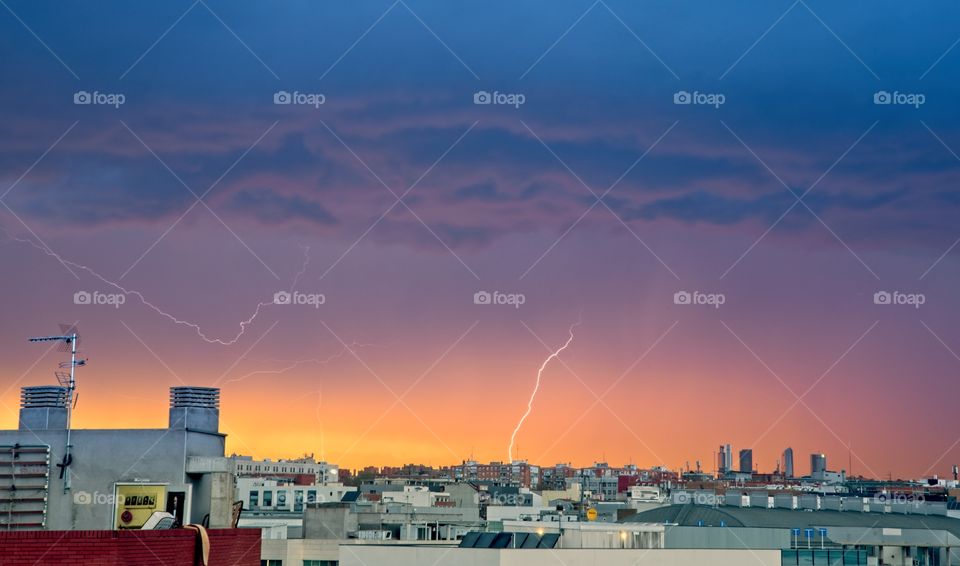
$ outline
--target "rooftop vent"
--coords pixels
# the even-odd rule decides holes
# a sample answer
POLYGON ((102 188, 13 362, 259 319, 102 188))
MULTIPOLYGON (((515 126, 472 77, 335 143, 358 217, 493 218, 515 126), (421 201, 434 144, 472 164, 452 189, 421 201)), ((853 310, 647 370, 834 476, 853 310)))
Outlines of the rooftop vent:
POLYGON ((170 408, 184 408, 188 407, 195 408, 218 409, 220 392, 219 388, 195 387, 172 387, 170 390, 170 408))
POLYGON ((21 388, 21 409, 42 408, 67 408, 68 390, 66 387, 54 386, 33 386, 21 388))
POLYGON ((67 425, 68 388, 57 386, 31 386, 21 388, 21 402, 19 414, 19 429, 35 431, 42 430, 58 430, 65 429, 67 425))
POLYGON ((171 387, 170 392, 169 427, 173 429, 213 433, 218 433, 219 421, 219 406, 220 392, 218 388, 184 386, 185 387, 171 387))

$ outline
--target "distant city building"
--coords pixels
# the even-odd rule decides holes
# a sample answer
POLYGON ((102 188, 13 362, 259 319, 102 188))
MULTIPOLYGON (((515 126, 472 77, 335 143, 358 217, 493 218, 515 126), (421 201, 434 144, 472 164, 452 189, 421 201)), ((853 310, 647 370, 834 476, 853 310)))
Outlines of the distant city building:
POLYGON ((244 502, 244 508, 255 512, 262 511, 302 513, 306 504, 314 503, 341 502, 345 493, 358 491, 356 487, 346 487, 339 484, 325 485, 299 485, 286 480, 267 479, 250 477, 239 477, 237 481, 237 494, 240 500, 244 502))
POLYGON ((811 476, 815 476, 819 473, 821 474, 827 470, 827 462, 825 454, 819 453, 813 453, 810 457, 810 462, 811 476))
POLYGON ((407 504, 416 507, 452 507, 454 506, 449 493, 433 491, 428 486, 415 486, 405 485, 401 490, 393 491, 386 491, 382 492, 381 501, 385 503, 391 502, 407 504))
POLYGON ((599 501, 609 501, 616 500, 619 486, 618 477, 612 476, 602 476, 598 477, 593 475, 588 472, 581 471, 581 475, 578 476, 575 481, 579 482, 581 490, 586 496, 599 501))
POLYGON ((312 454, 300 458, 288 460, 283 459, 275 461, 269 460, 255 460, 251 457, 233 454, 230 458, 235 467, 236 475, 240 477, 252 477, 282 479, 287 479, 301 485, 335 483, 339 482, 339 466, 321 461, 317 463, 312 454))
POLYGON ((739 473, 749 474, 753 472, 753 460, 752 449, 742 449, 739 453, 739 473))
POLYGON ((385 466, 380 468, 379 477, 421 479, 438 479, 444 477, 449 477, 449 470, 445 469, 437 470, 430 466, 419 464, 407 464, 400 466, 385 466))
POLYGON ((541 485, 542 489, 563 491, 568 487, 568 481, 577 475, 577 469, 573 467, 568 463, 559 463, 552 467, 545 467, 541 468, 541 485))
POLYGON ((843 484, 846 480, 846 473, 844 470, 836 471, 831 471, 827 469, 827 460, 825 455, 821 453, 813 453, 811 456, 811 471, 810 478, 816 482, 822 484, 843 484))
POLYGON ((718 473, 722 475, 727 472, 732 471, 733 467, 733 463, 732 448, 730 444, 724 444, 719 447, 717 467, 718 473))
POLYGON ((511 463, 493 462, 486 464, 481 464, 473 460, 466 460, 460 465, 452 467, 453 479, 461 481, 483 481, 509 485, 516 485, 533 489, 539 489, 540 473, 540 466, 532 466, 524 460, 518 460, 511 463))
POLYGON ((783 473, 785 477, 790 478, 794 477, 794 453, 792 448, 789 447, 784 450, 782 457, 783 465, 783 473))

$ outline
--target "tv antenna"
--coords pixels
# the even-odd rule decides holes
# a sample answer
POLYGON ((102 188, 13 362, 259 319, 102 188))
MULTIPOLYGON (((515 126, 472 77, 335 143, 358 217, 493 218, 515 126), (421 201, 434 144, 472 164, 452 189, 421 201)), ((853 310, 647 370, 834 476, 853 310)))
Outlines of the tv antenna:
POLYGON ((57 465, 60 469, 60 478, 64 480, 64 493, 71 489, 71 477, 67 468, 72 464, 71 419, 75 401, 74 393, 76 388, 75 371, 77 367, 86 365, 86 359, 78 359, 77 356, 80 337, 77 326, 68 324, 60 324, 61 335, 28 338, 30 342, 46 342, 57 341, 62 342, 57 349, 62 352, 69 352, 71 356, 69 362, 60 362, 55 373, 60 386, 66 389, 66 442, 63 460, 57 465))

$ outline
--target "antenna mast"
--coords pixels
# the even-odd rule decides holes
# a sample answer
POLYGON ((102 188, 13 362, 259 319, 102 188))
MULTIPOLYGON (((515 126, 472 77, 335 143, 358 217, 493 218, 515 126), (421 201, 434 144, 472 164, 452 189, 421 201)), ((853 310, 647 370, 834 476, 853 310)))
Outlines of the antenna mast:
POLYGON ((66 494, 71 488, 71 476, 67 468, 72 464, 72 453, 71 430, 72 413, 74 406, 74 393, 76 388, 75 371, 78 366, 86 365, 86 359, 77 359, 78 347, 80 336, 78 330, 75 325, 60 324, 61 335, 34 337, 29 339, 30 342, 45 342, 58 341, 62 343, 57 350, 70 353, 71 357, 69 362, 59 362, 60 371, 56 371, 55 374, 61 386, 67 390, 66 401, 66 441, 64 455, 61 463, 56 465, 60 468, 60 478, 64 480, 63 487, 66 494))

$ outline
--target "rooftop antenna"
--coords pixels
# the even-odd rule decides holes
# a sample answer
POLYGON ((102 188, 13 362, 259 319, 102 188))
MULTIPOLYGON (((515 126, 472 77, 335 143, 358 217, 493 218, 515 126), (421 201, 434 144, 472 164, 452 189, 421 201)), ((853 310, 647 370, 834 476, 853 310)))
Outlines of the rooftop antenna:
POLYGON ((60 324, 61 335, 28 338, 30 342, 45 342, 58 341, 63 343, 56 349, 62 352, 69 352, 71 357, 69 362, 59 362, 59 369, 55 374, 61 387, 67 389, 66 402, 66 444, 63 458, 61 463, 56 465, 60 468, 59 477, 64 480, 64 493, 68 492, 71 487, 71 475, 67 469, 72 463, 71 420, 75 400, 74 393, 76 388, 75 369, 86 364, 86 360, 77 358, 78 348, 80 337, 77 326, 68 324, 60 324))

